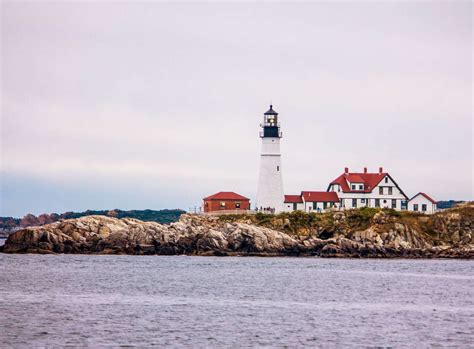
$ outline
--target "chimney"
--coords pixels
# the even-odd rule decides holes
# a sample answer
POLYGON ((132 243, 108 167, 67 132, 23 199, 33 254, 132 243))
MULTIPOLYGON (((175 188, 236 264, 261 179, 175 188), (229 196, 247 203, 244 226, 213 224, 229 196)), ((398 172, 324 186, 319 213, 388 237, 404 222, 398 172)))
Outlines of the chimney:
POLYGON ((364 173, 367 173, 367 167, 364 167, 364 173))
POLYGON ((347 167, 345 167, 344 171, 346 174, 349 173, 349 168, 347 167))
POLYGON ((383 173, 383 167, 379 167, 379 173, 383 173))

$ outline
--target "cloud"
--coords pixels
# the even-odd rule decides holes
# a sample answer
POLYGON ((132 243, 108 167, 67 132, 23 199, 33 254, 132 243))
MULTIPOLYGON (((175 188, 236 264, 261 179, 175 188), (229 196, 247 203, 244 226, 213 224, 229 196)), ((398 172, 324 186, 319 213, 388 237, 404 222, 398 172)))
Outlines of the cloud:
POLYGON ((323 190, 347 165, 354 169, 386 167, 408 194, 424 190, 437 199, 472 199, 472 19, 470 3, 315 3, 283 4, 57 3, 2 3, 2 138, 2 215, 81 208, 105 208, 122 198, 121 205, 156 202, 150 198, 160 196, 157 206, 180 205, 184 208, 200 204, 201 197, 220 190, 235 190, 253 198, 256 188, 260 143, 258 125, 270 101, 280 113, 283 133, 283 174, 287 193, 304 189, 323 190), (79 195, 93 187, 102 197, 79 195), (60 191, 72 199, 63 202, 54 199, 60 191), (22 188, 32 188, 30 195, 14 196, 22 188), (41 193, 42 200, 35 200, 35 193, 41 193))

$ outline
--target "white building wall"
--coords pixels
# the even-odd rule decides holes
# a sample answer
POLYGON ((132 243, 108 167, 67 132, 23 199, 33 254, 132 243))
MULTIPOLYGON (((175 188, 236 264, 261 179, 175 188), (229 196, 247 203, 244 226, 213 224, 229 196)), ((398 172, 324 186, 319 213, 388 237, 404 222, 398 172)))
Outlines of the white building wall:
POLYGON ((256 206, 258 208, 274 208, 276 212, 281 212, 283 209, 284 195, 282 177, 282 173, 280 147, 280 138, 274 138, 264 137, 262 140, 262 147, 258 185, 257 189, 256 206))
MULTIPOLYGON (((289 212, 296 211, 292 208, 294 208, 294 204, 292 203, 284 203, 283 211, 285 212, 289 212)), ((304 204, 302 203, 296 203, 296 210, 304 211, 304 204)))
POLYGON ((428 214, 432 214, 436 212, 437 208, 437 205, 432 203, 432 202, 422 195, 418 195, 408 202, 408 210, 411 211, 419 212, 428 214), (422 210, 423 206, 421 205, 426 205, 426 211, 422 210), (415 205, 418 205, 418 209, 416 211, 415 209, 415 205))
MULTIPOLYGON (((316 202, 316 208, 314 208, 314 206, 313 202, 305 202, 304 205, 304 211, 309 212, 318 212, 318 208, 319 210, 319 212, 324 212, 329 209, 332 208, 331 203, 328 202, 326 205, 326 210, 324 207, 324 203, 322 202, 316 202)), ((338 206, 339 208, 339 203, 338 206)))

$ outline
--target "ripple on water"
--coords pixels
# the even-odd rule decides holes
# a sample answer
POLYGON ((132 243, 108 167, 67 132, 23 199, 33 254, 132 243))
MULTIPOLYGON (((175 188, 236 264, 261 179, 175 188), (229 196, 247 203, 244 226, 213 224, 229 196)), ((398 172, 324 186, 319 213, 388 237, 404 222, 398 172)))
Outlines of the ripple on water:
POLYGON ((0 341, 6 346, 153 346, 195 347, 326 346, 429 346, 446 345, 460 347, 472 345, 474 306, 474 279, 472 262, 445 260, 329 260, 314 258, 234 258, 164 256, 72 256, 0 255, 0 304, 1 322, 0 341))

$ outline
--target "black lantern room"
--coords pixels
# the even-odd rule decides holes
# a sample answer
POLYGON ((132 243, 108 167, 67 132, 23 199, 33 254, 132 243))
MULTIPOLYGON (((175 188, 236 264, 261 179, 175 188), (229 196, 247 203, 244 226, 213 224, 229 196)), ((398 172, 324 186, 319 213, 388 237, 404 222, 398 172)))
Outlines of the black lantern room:
POLYGON ((281 138, 282 136, 279 130, 280 126, 278 122, 278 114, 277 112, 273 110, 273 106, 271 104, 269 110, 264 113, 264 121, 261 125, 262 129, 263 127, 263 132, 261 132, 261 137, 264 138, 281 138))

